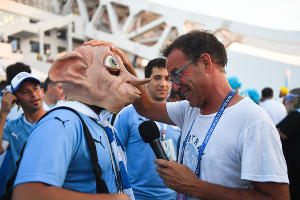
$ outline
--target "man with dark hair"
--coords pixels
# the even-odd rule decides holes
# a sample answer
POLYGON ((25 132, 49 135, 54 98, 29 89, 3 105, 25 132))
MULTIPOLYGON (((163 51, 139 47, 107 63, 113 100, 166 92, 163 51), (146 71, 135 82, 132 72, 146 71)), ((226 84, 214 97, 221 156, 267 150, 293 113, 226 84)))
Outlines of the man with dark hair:
MULTIPOLYGON (((6 68, 6 86, 1 92, 1 96, 0 94, 1 98, 4 92, 5 91, 11 91, 11 81, 15 76, 21 72, 26 72, 30 74, 31 72, 30 66, 20 62, 17 62, 17 63, 10 65, 6 68)), ((22 108, 21 108, 15 104, 13 104, 11 110, 6 119, 8 123, 8 121, 16 119, 21 116, 23 112, 22 108)))
POLYGON ((271 118, 274 124, 276 125, 287 115, 287 111, 285 107, 282 102, 273 99, 273 89, 269 87, 265 87, 261 92, 262 98, 261 96, 262 100, 259 104, 269 115, 271 118))
POLYGON ((63 87, 62 83, 58 83, 51 81, 49 77, 48 76, 43 84, 43 87, 45 95, 44 98, 44 103, 46 103, 49 109, 51 109, 55 107, 57 102, 60 100, 64 100, 65 99, 65 95, 63 89, 63 87))
POLYGON ((265 100, 268 99, 273 98, 273 89, 269 87, 264 88, 261 92, 262 96, 261 98, 263 102, 265 100))
POLYGON ((163 53, 167 60, 167 68, 172 81, 172 89, 185 97, 187 101, 171 102, 170 103, 153 101, 142 87, 138 88, 142 91, 142 97, 133 104, 139 114, 154 120, 176 125, 182 129, 182 137, 179 150, 178 162, 156 159, 154 163, 158 164, 156 169, 166 185, 178 192, 177 199, 193 200, 198 199, 267 199, 289 200, 289 194, 287 169, 282 150, 278 132, 271 120, 261 108, 248 98, 244 98, 231 88, 226 78, 225 69, 227 58, 225 47, 212 33, 205 31, 192 31, 177 38, 163 53))
POLYGON ((8 180, 13 174, 16 168, 16 163, 19 158, 22 149, 28 137, 30 132, 35 124, 46 112, 43 107, 43 92, 40 86, 40 81, 36 78, 30 74, 26 72, 21 72, 14 77, 11 82, 11 89, 12 93, 8 91, 5 91, 2 97, 1 103, 0 120, 0 155, 5 151, 7 147, 9 148, 11 153, 10 162, 7 174, 6 180, 8 180), (6 124, 6 119, 11 107, 14 102, 19 106, 21 106, 24 112, 19 118, 10 121, 6 124), (9 146, 5 145, 4 140, 9 142, 9 146))
MULTIPOLYGON (((114 125, 118 132, 121 140, 126 149, 128 163, 127 163, 129 179, 135 195, 136 200, 145 200, 149 199, 158 200, 162 199, 167 200, 171 200, 175 199, 175 192, 166 186, 155 170, 156 166, 154 162, 155 156, 149 144, 145 143, 140 136, 138 128, 140 124, 148 119, 139 115, 135 110, 133 106, 130 105, 126 107, 118 114, 114 125)), ((145 87, 153 100, 157 102, 165 102, 170 88, 170 78, 167 71, 165 58, 157 58, 150 61, 145 68, 145 78, 152 78, 150 82, 145 85, 145 87)), ((180 136, 180 132, 179 128, 164 123, 156 122, 161 135, 160 139, 163 144, 171 146, 173 151, 173 160, 176 160, 176 156, 178 140, 180 136)), ((171 155, 172 151, 168 153, 171 155)))

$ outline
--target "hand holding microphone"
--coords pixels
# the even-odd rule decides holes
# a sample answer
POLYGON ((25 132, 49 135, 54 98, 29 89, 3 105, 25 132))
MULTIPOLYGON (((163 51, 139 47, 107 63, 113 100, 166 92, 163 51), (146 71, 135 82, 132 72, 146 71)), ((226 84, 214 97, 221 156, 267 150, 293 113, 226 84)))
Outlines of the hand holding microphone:
POLYGON ((161 144, 159 139, 160 137, 160 133, 158 128, 155 122, 151 120, 149 120, 141 123, 138 128, 141 136, 143 140, 145 143, 149 143, 153 151, 158 159, 169 160, 161 144))

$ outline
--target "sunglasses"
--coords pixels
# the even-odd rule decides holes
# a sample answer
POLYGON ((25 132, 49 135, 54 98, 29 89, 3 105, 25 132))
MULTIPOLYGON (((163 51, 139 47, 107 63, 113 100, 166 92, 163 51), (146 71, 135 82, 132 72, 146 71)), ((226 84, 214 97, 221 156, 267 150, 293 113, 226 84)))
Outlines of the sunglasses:
POLYGON ((180 68, 171 75, 171 79, 172 83, 174 83, 178 85, 180 84, 180 75, 179 73, 184 69, 190 65, 193 61, 192 60, 190 61, 186 64, 180 68))

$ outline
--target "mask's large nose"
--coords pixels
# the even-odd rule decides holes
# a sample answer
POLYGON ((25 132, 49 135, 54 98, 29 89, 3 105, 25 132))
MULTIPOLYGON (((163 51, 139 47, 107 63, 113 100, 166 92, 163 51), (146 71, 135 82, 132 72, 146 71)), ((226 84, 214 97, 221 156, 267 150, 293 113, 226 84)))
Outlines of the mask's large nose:
POLYGON ((120 75, 123 76, 125 76, 126 77, 124 81, 129 84, 135 86, 133 87, 137 87, 141 85, 142 85, 151 81, 151 78, 140 79, 130 73, 126 70, 121 70, 121 71, 120 75))

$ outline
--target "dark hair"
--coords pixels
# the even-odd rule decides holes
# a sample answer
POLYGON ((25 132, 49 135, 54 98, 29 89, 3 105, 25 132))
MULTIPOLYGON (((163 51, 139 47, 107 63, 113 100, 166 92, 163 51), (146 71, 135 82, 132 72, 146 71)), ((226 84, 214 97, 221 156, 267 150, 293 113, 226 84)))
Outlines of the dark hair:
POLYGON ((167 57, 174 49, 178 49, 182 51, 185 55, 186 57, 192 59, 195 63, 201 54, 205 53, 209 54, 213 62, 217 64, 222 67, 225 67, 227 64, 227 54, 224 46, 211 32, 203 30, 195 30, 180 36, 171 43, 167 48, 162 51, 163 56, 167 57))
POLYGON ((50 84, 54 86, 56 85, 56 82, 53 82, 49 77, 49 75, 44 82, 42 88, 43 86, 44 92, 45 93, 46 93, 48 88, 49 83, 50 84))
POLYGON ((166 68, 166 60, 163 58, 156 58, 154 59, 149 61, 145 68, 144 74, 145 72, 145 78, 149 78, 150 77, 152 73, 152 69, 155 67, 160 68, 166 68))
POLYGON ((273 89, 268 87, 264 88, 261 92, 262 96, 262 98, 272 98, 273 96, 273 89))
POLYGON ((26 72, 31 73, 31 71, 30 66, 20 62, 17 62, 17 63, 10 65, 6 68, 6 80, 7 84, 10 84, 12 79, 19 73, 22 72, 26 72))

